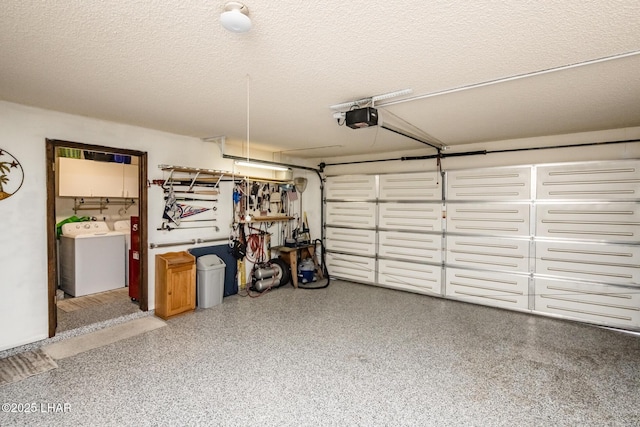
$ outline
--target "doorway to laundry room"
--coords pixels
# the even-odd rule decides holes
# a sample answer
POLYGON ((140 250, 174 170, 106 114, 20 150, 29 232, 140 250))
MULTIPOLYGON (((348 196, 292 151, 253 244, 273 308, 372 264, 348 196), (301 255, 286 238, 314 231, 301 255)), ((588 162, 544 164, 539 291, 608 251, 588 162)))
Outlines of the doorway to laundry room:
POLYGON ((86 144, 77 142, 46 139, 47 171, 47 210, 49 335, 97 324, 148 310, 147 299, 146 227, 147 197, 147 153, 139 151, 86 144))

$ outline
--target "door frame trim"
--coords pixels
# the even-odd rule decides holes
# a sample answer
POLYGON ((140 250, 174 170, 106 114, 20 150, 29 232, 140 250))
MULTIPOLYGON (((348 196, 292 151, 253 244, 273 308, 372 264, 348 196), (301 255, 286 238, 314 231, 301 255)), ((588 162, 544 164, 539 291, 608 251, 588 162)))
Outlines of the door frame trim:
POLYGON ((57 321, 56 292, 57 288, 57 249, 55 204, 56 198, 56 182, 55 159, 56 149, 60 147, 128 155, 138 157, 139 216, 140 232, 140 286, 139 305, 141 311, 148 311, 148 235, 147 214, 148 210, 147 183, 148 153, 142 151, 102 146, 48 138, 45 140, 46 160, 46 172, 47 214, 46 224, 47 230, 48 293, 48 331, 49 337, 55 336, 57 321))

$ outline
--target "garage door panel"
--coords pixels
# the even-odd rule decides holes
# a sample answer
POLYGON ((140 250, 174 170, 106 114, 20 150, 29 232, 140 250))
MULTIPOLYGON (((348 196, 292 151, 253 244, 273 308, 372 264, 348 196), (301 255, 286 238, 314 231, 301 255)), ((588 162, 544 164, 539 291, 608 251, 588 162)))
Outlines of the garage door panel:
POLYGON ((508 200, 531 200, 531 167, 509 167, 507 168, 494 168, 452 171, 447 173, 447 200, 487 200, 491 201, 508 200))
POLYGON ((376 203, 358 202, 350 203, 340 202, 328 202, 326 205, 326 224, 330 226, 342 226, 360 228, 372 228, 376 226, 376 203))
POLYGON ((590 243, 552 242, 537 241, 535 245, 536 251, 536 274, 556 276, 595 281, 606 283, 630 284, 631 285, 640 283, 640 246, 613 245, 590 243))
POLYGON ((325 188, 326 199, 347 200, 372 200, 377 197, 376 190, 376 175, 344 175, 342 176, 326 177, 325 188))
POLYGON ((414 203, 381 203, 379 209, 379 227, 400 230, 407 230, 419 232, 439 232, 442 228, 442 204, 414 203))
POLYGON ((559 315, 579 320, 583 320, 602 324, 617 325, 624 327, 640 327, 640 288, 626 287, 569 281, 564 281, 536 278, 535 283, 536 294, 535 299, 535 311, 559 315))
POLYGON ((571 239, 600 240, 619 242, 629 242, 640 241, 640 205, 636 203, 597 203, 585 204, 566 203, 562 204, 540 204, 535 208, 538 221, 536 235, 543 237, 571 239))
POLYGON ((358 255, 371 256, 375 255, 375 230, 364 230, 344 228, 327 228, 326 235, 326 246, 328 250, 357 254, 358 255))
POLYGON ((527 273, 529 269, 529 248, 530 244, 529 240, 522 240, 492 237, 460 236, 447 236, 446 244, 447 246, 447 256, 446 261, 447 265, 459 265, 482 269, 491 269, 521 272, 527 273))
POLYGON ((441 200, 442 196, 442 179, 437 172, 424 172, 420 173, 410 173, 396 174, 380 175, 380 200, 441 200))
POLYGON ((538 167, 537 174, 537 199, 545 199, 578 200, 582 199, 593 200, 619 200, 640 199, 640 161, 634 160, 627 161, 594 162, 571 164, 547 165, 538 167))
POLYGON ((452 268, 447 268, 445 272, 446 280, 446 296, 479 304, 512 309, 528 309, 528 277, 524 276, 493 272, 468 270, 452 268))
POLYGON ((440 295, 441 291, 441 267, 436 265, 430 265, 391 260, 381 259, 379 262, 379 284, 399 289, 404 289, 412 291, 419 290, 426 291, 433 294, 440 295))
POLYGON ((448 203, 446 208, 447 212, 446 217, 447 231, 452 232, 468 234, 481 234, 515 236, 526 236, 530 235, 530 206, 527 204, 510 204, 472 203, 466 204, 448 203))
POLYGON ((325 257, 330 277, 356 281, 358 282, 375 283, 375 269, 376 263, 375 259, 342 254, 331 253, 327 253, 325 257))
POLYGON ((381 231, 379 234, 379 245, 378 252, 380 256, 384 257, 399 258, 419 262, 430 262, 439 263, 442 261, 441 240, 441 235, 434 235, 413 233, 401 232, 381 231))

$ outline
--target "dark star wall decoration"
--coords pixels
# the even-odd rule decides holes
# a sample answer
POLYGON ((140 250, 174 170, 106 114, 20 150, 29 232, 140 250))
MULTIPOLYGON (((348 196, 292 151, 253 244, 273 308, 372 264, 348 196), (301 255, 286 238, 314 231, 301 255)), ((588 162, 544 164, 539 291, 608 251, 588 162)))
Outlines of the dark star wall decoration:
POLYGON ((17 192, 22 186, 24 179, 24 174, 23 169, 19 161, 9 153, 6 150, 0 149, 0 201, 8 198, 17 192))

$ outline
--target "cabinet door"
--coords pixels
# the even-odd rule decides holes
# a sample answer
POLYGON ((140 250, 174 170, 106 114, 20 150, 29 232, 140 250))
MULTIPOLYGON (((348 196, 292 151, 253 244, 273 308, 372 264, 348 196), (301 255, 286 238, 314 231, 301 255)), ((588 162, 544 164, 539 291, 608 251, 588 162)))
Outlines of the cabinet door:
POLYGON ((139 194, 138 179, 138 165, 123 164, 123 180, 123 197, 132 198, 138 198, 139 194))
POLYGON ((87 177, 90 174, 92 161, 62 157, 58 159, 58 195, 62 197, 91 197, 92 193, 92 188, 91 180, 87 177))
POLYGON ((90 175, 84 179, 90 178, 92 185, 92 197, 122 197, 123 181, 123 165, 118 163, 108 162, 93 161, 91 167, 90 175))
POLYGON ((167 272, 167 316, 172 316, 186 311, 195 309, 195 265, 191 264, 183 264, 185 265, 174 266, 170 267, 167 272))

